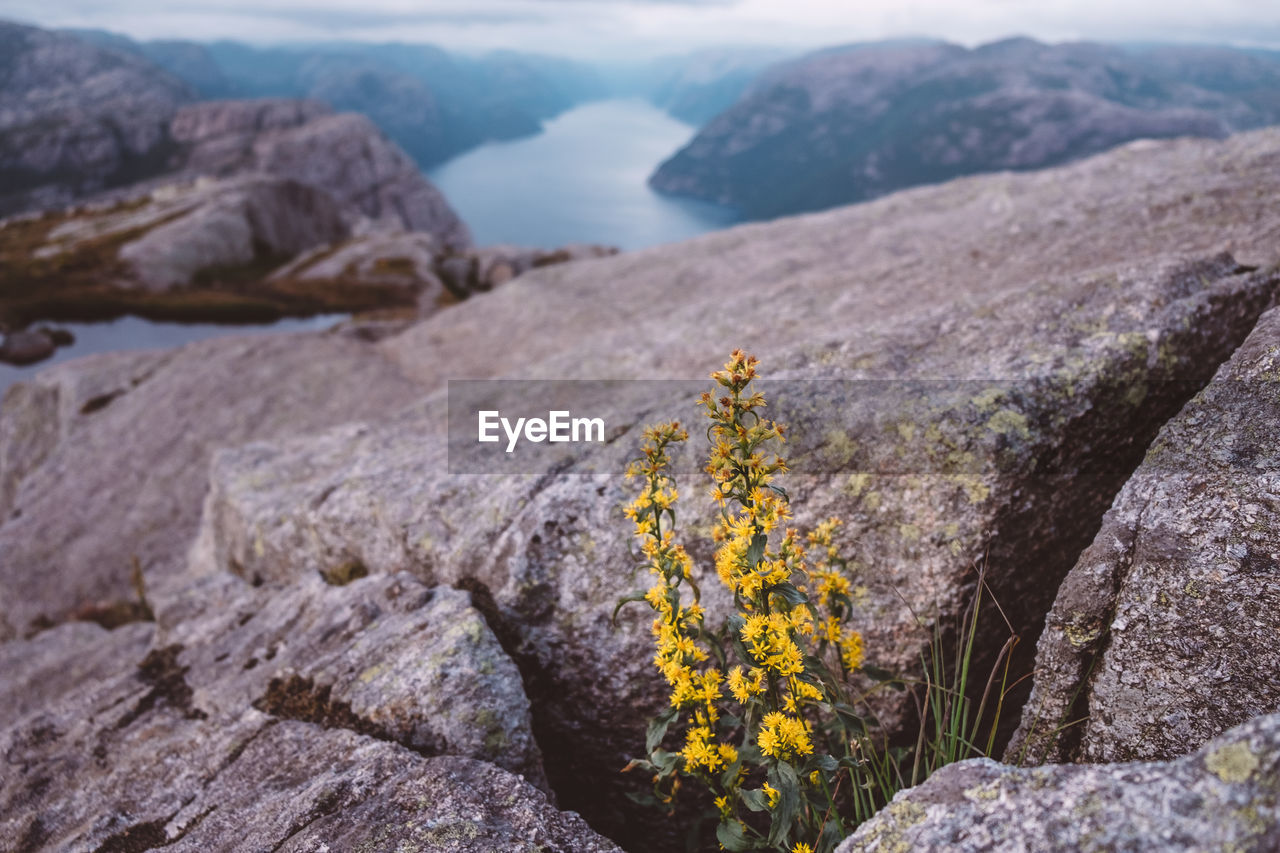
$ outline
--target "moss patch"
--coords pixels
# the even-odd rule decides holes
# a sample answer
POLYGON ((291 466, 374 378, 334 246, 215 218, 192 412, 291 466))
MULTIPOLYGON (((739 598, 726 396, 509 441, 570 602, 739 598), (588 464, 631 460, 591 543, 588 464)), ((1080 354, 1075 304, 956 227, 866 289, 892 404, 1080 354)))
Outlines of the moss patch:
POLYGON ((285 259, 261 249, 249 264, 204 269, 195 276, 192 286, 158 293, 120 285, 130 280, 131 270, 117 256, 122 247, 157 227, 183 215, 182 211, 146 224, 80 240, 66 250, 38 258, 36 251, 50 245, 50 235, 57 227, 83 217, 125 213, 148 202, 144 199, 125 202, 100 213, 50 212, 40 216, 11 220, 0 228, 0 323, 17 329, 38 321, 87 322, 134 315, 156 320, 191 322, 262 323, 290 316, 368 311, 381 308, 412 307, 416 298, 408 289, 388 284, 338 280, 266 279, 285 259))

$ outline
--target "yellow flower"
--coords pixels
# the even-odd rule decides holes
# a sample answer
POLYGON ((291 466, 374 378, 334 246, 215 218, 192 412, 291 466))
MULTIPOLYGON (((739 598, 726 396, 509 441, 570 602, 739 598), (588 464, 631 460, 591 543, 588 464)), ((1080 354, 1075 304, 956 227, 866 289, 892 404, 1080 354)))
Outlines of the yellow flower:
POLYGON ((710 772, 715 772, 717 768, 723 765, 724 759, 719 750, 707 742, 712 738, 713 734, 709 727, 702 726, 690 729, 687 736, 686 745, 681 754, 685 761, 686 770, 690 772, 696 771, 700 767, 704 767, 710 772))
POLYGON ((806 843, 798 842, 793 847, 791 853, 813 853, 812 847, 806 843))
POLYGON ((770 808, 775 808, 780 798, 780 793, 767 782, 762 785, 762 789, 768 798, 768 804, 770 808))
POLYGON ((738 702, 745 703, 753 696, 761 695, 764 690, 764 671, 757 668, 752 668, 748 675, 744 676, 743 667, 736 666, 729 671, 727 684, 731 693, 738 702))
POLYGON ((864 659, 863 637, 858 631, 851 631, 842 638, 840 644, 842 661, 849 671, 854 671, 860 668, 864 659))
POLYGON ((729 817, 733 813, 729 803, 728 797, 724 796, 715 797, 715 806, 723 817, 729 817))
POLYGON ((770 712, 763 718, 760 732, 757 738, 757 743, 762 753, 769 756, 784 759, 790 758, 792 754, 805 755, 812 754, 813 748, 808 731, 803 721, 798 718, 789 716, 781 712, 770 712))

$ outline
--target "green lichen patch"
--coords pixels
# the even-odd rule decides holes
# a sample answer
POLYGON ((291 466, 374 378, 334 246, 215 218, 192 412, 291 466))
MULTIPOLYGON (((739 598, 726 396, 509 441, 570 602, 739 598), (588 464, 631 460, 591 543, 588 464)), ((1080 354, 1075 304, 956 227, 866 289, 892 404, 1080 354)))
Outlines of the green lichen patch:
POLYGON ((358 560, 350 560, 326 570, 321 570, 320 575, 324 582, 332 586, 345 586, 358 579, 369 576, 369 572, 366 566, 358 560))
POLYGON ((1242 783, 1248 781, 1259 766, 1259 760, 1247 744, 1238 742, 1226 745, 1210 752, 1205 757, 1205 766, 1225 783, 1242 783))

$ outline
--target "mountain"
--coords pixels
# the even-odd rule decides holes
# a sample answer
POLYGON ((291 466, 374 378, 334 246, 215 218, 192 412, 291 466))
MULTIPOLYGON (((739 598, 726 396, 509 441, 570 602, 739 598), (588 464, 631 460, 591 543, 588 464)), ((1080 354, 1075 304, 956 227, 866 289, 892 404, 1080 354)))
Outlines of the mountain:
POLYGON ((78 197, 146 178, 165 170, 175 149, 167 126, 179 107, 196 99, 196 92, 178 78, 140 57, 91 45, 73 36, 0 21, 0 216, 19 210, 60 205, 78 197))
POLYGON ((425 168, 488 141, 517 138, 540 132, 541 122, 581 102, 604 94, 604 84, 588 67, 566 60, 508 51, 495 52, 476 58, 455 55, 431 45, 338 43, 301 47, 256 47, 231 41, 202 44, 186 41, 136 42, 120 35, 98 31, 73 31, 76 35, 113 50, 130 52, 168 70, 205 98, 283 97, 321 100, 340 110, 364 113, 425 168))
POLYGON ((138 43, 126 36, 101 30, 87 29, 67 29, 67 33, 102 48, 138 56, 167 71, 183 81, 202 98, 226 98, 236 94, 235 87, 224 74, 222 68, 207 46, 193 42, 180 40, 156 40, 138 43))
POLYGON ((71 201, 118 188, 134 196, 147 193, 146 182, 164 176, 171 181, 206 176, 225 178, 252 173, 297 182, 329 194, 348 215, 435 234, 443 245, 466 245, 471 241, 465 227, 411 159, 362 115, 334 115, 330 106, 313 101, 259 99, 197 102, 195 92, 168 72, 130 52, 99 46, 74 36, 0 22, 0 36, 5 48, 0 73, 0 175, 7 179, 0 193, 0 216, 25 210, 63 207, 71 201))
POLYGON ((664 58, 645 69, 653 79, 647 81, 646 94, 650 101, 676 118, 700 127, 734 104, 765 69, 788 57, 784 51, 764 48, 750 49, 723 48, 699 51, 685 56, 664 58))
POLYGON ((1136 138, 1215 137, 1280 121, 1280 61, 1240 50, 1167 47, 1131 50, 1086 43, 1047 45, 1028 39, 1010 39, 970 50, 941 42, 879 43, 826 50, 768 70, 737 103, 714 119, 685 147, 659 167, 649 181, 658 190, 734 206, 748 216, 761 218, 828 207, 878 196, 892 190, 984 171, 1032 169, 1072 160, 1136 138))

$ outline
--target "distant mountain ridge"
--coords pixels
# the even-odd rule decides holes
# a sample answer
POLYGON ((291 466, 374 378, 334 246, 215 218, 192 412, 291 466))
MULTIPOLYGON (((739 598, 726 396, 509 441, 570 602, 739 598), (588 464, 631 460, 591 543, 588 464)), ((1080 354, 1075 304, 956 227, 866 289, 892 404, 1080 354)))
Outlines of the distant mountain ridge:
POLYGON ((363 112, 425 169, 487 141, 510 139, 537 133, 545 120, 581 102, 604 94, 604 85, 589 68, 567 60, 506 51, 469 59, 430 45, 338 43, 307 47, 255 47, 232 41, 205 43, 169 40, 139 42, 117 34, 94 30, 75 30, 69 32, 98 46, 144 58, 183 81, 202 98, 288 97, 322 100, 338 110, 363 112))
POLYGON ((692 141, 659 167, 649 181, 659 191, 730 205, 749 217, 765 218, 861 201, 899 189, 984 171, 1033 169, 1068 161, 1138 138, 1215 137, 1280 122, 1280 55, 1221 48, 1163 46, 1124 48, 1088 43, 1051 45, 1016 37, 971 49, 942 42, 875 43, 824 50, 766 70, 734 105, 709 122, 692 141))
POLYGON ((765 69, 795 55, 782 50, 765 48, 727 48, 704 50, 678 57, 663 58, 645 70, 654 78, 648 83, 647 92, 650 101, 677 119, 696 126, 703 125, 734 104, 765 69))
POLYGON ((197 99, 197 93, 175 76, 138 57, 116 51, 97 49, 70 35, 0 21, 0 216, 19 210, 50 207, 109 188, 129 184, 164 170, 174 150, 167 123, 181 106, 197 99))

